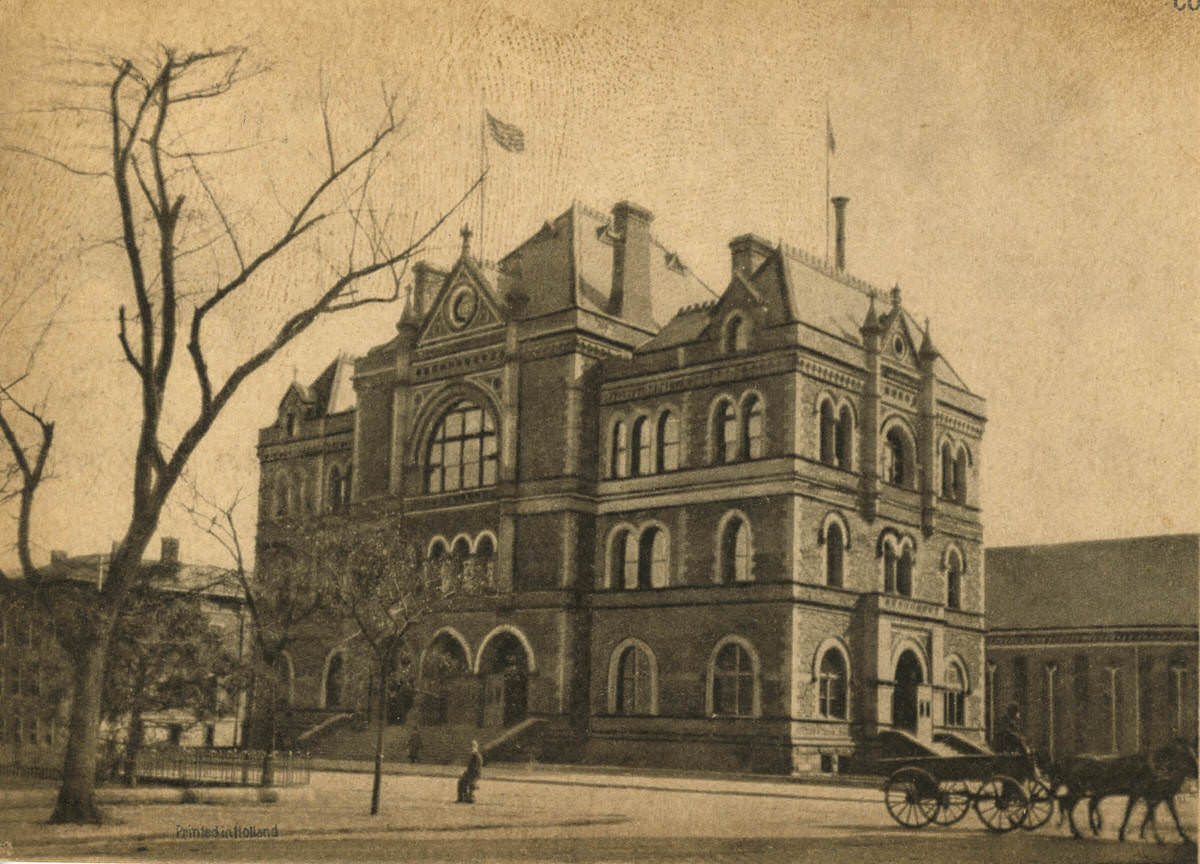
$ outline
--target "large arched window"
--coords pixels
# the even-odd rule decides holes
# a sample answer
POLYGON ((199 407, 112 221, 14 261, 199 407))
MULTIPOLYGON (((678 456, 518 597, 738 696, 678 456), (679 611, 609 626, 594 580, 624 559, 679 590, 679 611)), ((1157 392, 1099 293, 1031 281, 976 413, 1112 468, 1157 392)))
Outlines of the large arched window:
POLYGON ((636 569, 637 563, 636 544, 632 542, 631 530, 622 527, 613 536, 610 548, 608 587, 616 589, 636 587, 636 569))
POLYGON ((451 406, 437 423, 430 441, 426 464, 426 491, 436 493, 494 485, 497 479, 497 438, 494 420, 488 412, 477 405, 467 401, 460 401, 451 406))
POLYGON ((915 559, 913 544, 910 538, 899 538, 890 530, 880 539, 883 562, 884 592, 912 596, 914 563, 915 559))
POLYGON ((826 583, 832 587, 842 587, 844 583, 844 561, 845 539, 841 525, 836 521, 831 521, 825 531, 825 549, 826 583))
POLYGON ((664 411, 658 420, 657 429, 657 467, 660 472, 676 470, 679 466, 680 431, 678 418, 670 411, 664 411))
POLYGON ((844 405, 840 410, 836 426, 835 459, 837 467, 846 470, 852 470, 853 415, 849 406, 844 405))
POLYGON ((948 441, 943 443, 941 450, 941 496, 946 499, 954 498, 954 460, 951 445, 948 441))
POLYGON ((757 669, 752 657, 743 645, 736 641, 728 641, 718 650, 710 667, 711 713, 715 716, 729 716, 746 717, 755 716, 756 708, 757 669))
POLYGON ((610 460, 610 477, 617 478, 627 476, 628 472, 629 446, 627 425, 622 421, 618 421, 613 425, 610 460))
POLYGON ((818 683, 818 709, 822 717, 833 719, 847 719, 847 671, 845 661, 840 651, 830 647, 824 654, 819 664, 818 683))
POLYGON ((961 588, 963 568, 962 561, 957 549, 952 548, 947 552, 946 565, 947 591, 947 607, 954 609, 961 609, 961 588))
POLYGON ((666 587, 669 583, 669 555, 667 534, 660 528, 652 526, 642 532, 638 545, 637 588, 657 588, 666 587))
POLYGON ((913 553, 910 545, 904 544, 900 552, 896 569, 896 592, 907 597, 912 595, 913 570, 914 562, 913 553))
POLYGON ((737 457, 737 422, 733 402, 727 399, 722 399, 716 406, 713 413, 711 433, 713 445, 713 463, 726 463, 735 461, 737 457))
POLYGON ((631 472, 632 476, 640 476, 651 473, 652 468, 651 459, 650 426, 648 419, 644 417, 638 417, 632 425, 631 472))
POLYGON ((966 449, 960 445, 953 463, 953 499, 960 504, 965 504, 967 497, 967 488, 968 456, 966 449))
POLYGON ((834 415, 834 407, 830 399, 826 398, 821 401, 819 413, 819 443, 820 459, 824 464, 832 465, 836 464, 836 438, 837 426, 834 415))
POLYGON ((944 723, 948 726, 965 726, 965 703, 966 681, 965 674, 957 661, 952 660, 946 665, 944 700, 944 723))
POLYGON ((653 713, 652 688, 652 660, 643 648, 637 645, 630 645, 621 652, 617 664, 615 687, 616 686, 615 713, 623 715, 647 715, 653 713))
POLYGON ((471 555, 471 547, 470 540, 464 535, 460 535, 453 543, 451 547, 451 555, 460 562, 464 561, 471 555))
POLYGON ((720 580, 725 583, 748 581, 752 579, 752 548, 750 528, 745 519, 738 515, 733 515, 724 524, 720 539, 720 580))
POLYGON ((885 437, 883 456, 883 477, 887 483, 904 488, 912 488, 914 481, 914 457, 912 444, 900 426, 891 426, 885 437))
POLYGON ((764 454, 764 437, 762 401, 756 396, 752 394, 745 399, 742 408, 742 452, 747 459, 754 459, 761 458, 764 454))

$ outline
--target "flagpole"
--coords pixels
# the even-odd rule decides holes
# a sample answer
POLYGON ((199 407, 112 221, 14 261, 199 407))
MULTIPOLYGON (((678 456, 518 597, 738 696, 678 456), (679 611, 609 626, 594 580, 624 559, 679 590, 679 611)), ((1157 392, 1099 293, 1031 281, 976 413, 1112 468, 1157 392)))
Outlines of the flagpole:
POLYGON ((486 104, 484 90, 481 86, 480 146, 480 171, 481 175, 480 188, 479 221, 477 229, 477 250, 476 257, 483 261, 484 225, 487 172, 488 168, 487 159, 486 131, 486 104))
POLYGON ((824 146, 825 158, 825 194, 824 198, 825 208, 825 237, 826 241, 825 260, 827 267, 829 263, 830 231, 830 147, 829 145, 831 125, 829 107, 828 91, 827 90, 826 99, 827 133, 824 146))

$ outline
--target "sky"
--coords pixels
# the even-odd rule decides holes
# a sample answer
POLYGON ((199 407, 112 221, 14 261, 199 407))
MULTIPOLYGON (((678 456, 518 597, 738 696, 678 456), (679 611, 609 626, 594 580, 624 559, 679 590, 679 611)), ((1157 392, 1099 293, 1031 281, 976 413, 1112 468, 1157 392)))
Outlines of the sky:
MULTIPOLYGON (((831 192, 848 196, 847 270, 885 289, 899 283, 906 303, 968 386, 987 399, 988 418, 981 457, 985 543, 1010 545, 1200 530, 1200 455, 1196 390, 1199 255, 1200 13, 1178 12, 1170 0, 1057 4, 679 2, 451 0, 432 6, 403 2, 157 4, 0 1, 0 146, 34 150, 77 165, 103 159, 106 140, 94 113, 46 111, 47 106, 102 105, 103 91, 77 87, 77 68, 63 59, 144 52, 161 43, 186 50, 239 43, 263 71, 219 102, 181 115, 173 134, 193 148, 238 148, 205 168, 248 246, 269 232, 323 165, 320 93, 326 92, 339 153, 367 134, 379 115, 381 86, 401 95, 406 125, 377 181, 375 203, 406 234, 458 200, 479 170, 481 107, 525 131, 524 153, 491 152, 482 233, 476 196, 428 241, 427 259, 451 264, 463 222, 471 222, 483 257, 497 258, 576 200, 602 211, 627 198, 655 213, 654 234, 716 291, 728 284, 728 240, 747 231, 825 254, 826 113, 837 145, 828 165, 831 192)), ((40 496, 34 531, 35 558, 106 550, 128 524, 137 395, 116 338, 116 306, 128 300, 128 268, 110 243, 117 219, 111 187, 11 149, 0 151, 1 371, 11 377, 52 310, 55 321, 22 388, 58 422, 51 481, 40 496)), ((391 337, 401 308, 391 304, 321 321, 243 387, 196 455, 190 473, 211 498, 251 495, 239 512, 243 538, 253 537, 257 429, 269 424, 290 381, 311 381, 339 350, 359 354, 391 337)), ((219 366, 262 344, 289 305, 310 294, 331 264, 304 256, 273 270, 205 333, 219 366)), ((173 500, 161 520, 161 533, 182 537, 184 559, 224 564, 220 548, 203 537, 173 500)), ((183 279, 200 291, 231 265, 228 249, 191 257, 183 279)), ((195 395, 181 363, 166 432, 177 436, 195 395)), ((665 298, 663 309, 704 298, 665 298)))

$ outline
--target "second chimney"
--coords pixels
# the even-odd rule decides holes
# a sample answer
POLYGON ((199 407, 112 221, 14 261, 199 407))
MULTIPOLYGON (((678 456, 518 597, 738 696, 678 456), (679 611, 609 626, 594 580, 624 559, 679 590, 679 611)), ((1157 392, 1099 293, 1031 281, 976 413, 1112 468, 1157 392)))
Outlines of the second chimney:
POLYGON ((835 213, 835 263, 837 271, 843 271, 845 267, 845 208, 849 198, 841 196, 831 198, 835 213))
POLYGON ((731 268, 733 274, 739 274, 748 279, 752 276, 772 252, 772 248, 768 241, 754 234, 744 234, 733 239, 729 244, 731 252, 731 268))
POLYGON ((640 324, 652 323, 650 290, 651 248, 650 224, 654 218, 650 211, 628 201, 623 201, 613 206, 613 232, 616 236, 613 253, 611 312, 625 319, 640 324))

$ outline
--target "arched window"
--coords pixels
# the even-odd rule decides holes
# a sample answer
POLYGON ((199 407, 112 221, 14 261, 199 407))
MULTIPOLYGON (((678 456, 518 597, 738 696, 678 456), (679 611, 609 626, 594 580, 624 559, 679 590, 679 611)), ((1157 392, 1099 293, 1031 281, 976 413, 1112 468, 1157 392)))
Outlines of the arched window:
POLYGON ((961 609, 961 585, 963 568, 961 559, 957 549, 951 548, 947 555, 946 571, 947 583, 947 607, 954 609, 961 609))
POLYGON ((747 327, 741 316, 735 315, 726 324, 723 349, 725 353, 730 353, 747 350, 747 327))
POLYGON ((906 544, 901 550, 896 565, 896 592, 905 596, 912 596, 913 558, 911 547, 906 544))
POLYGON ((627 587, 628 578, 626 573, 627 563, 629 559, 630 533, 629 529, 620 529, 613 537, 610 548, 608 588, 617 589, 627 587))
POLYGON ((839 650, 829 648, 822 657, 819 666, 819 712, 822 717, 834 719, 846 719, 847 710, 847 673, 845 661, 839 650))
POLYGON ((653 713, 651 686, 652 682, 651 659, 639 645, 631 645, 622 651, 617 666, 615 712, 622 715, 647 715, 653 713))
POLYGON ((649 421, 644 417, 639 417, 634 422, 632 428, 632 464, 631 475, 640 476, 650 473, 652 469, 651 460, 650 431, 649 421))
POLYGON ((735 515, 728 520, 724 527, 721 538, 721 581, 727 583, 749 581, 752 577, 751 569, 752 557, 750 529, 745 520, 735 515))
POLYGON ((911 488, 913 484, 913 464, 912 449, 907 437, 900 427, 894 425, 887 433, 885 440, 884 455, 884 479, 890 484, 905 488, 911 488))
POLYGON ((954 474, 955 468, 950 442, 944 442, 941 449, 941 496, 946 499, 950 499, 954 497, 954 474))
POLYGON ((843 406, 839 414, 836 429, 835 452, 835 460, 838 468, 851 471, 852 465, 853 416, 849 406, 843 406))
POLYGON ((659 418, 657 430, 657 463, 659 471, 669 471, 676 470, 679 466, 680 431, 678 418, 671 411, 664 411, 659 418))
POLYGON ((347 466, 342 482, 342 502, 343 506, 349 505, 351 501, 352 487, 352 467, 347 466))
POLYGON ((444 558, 447 554, 447 546, 444 540, 438 538, 433 541, 430 547, 429 554, 429 558, 435 561, 444 558))
POLYGON ((470 556, 470 543, 467 537, 460 535, 454 542, 451 548, 451 552, 452 556, 460 561, 464 560, 470 556))
POLYGON ((741 644, 731 641, 724 645, 718 652, 713 662, 711 672, 712 714, 716 716, 754 716, 755 711, 754 698, 756 679, 754 664, 749 654, 741 644))
POLYGON ((285 421, 285 425, 286 435, 289 437, 294 437, 297 430, 297 419, 294 412, 288 412, 285 421))
POLYGON ((883 554, 884 578, 884 591, 887 593, 895 593, 896 589, 896 576, 898 557, 895 547, 889 539, 884 545, 883 554))
POLYGON ((837 430, 832 401, 826 399, 821 402, 819 417, 820 460, 825 464, 832 465, 836 464, 836 434, 837 430))
POLYGON ((727 399, 722 399, 717 405, 714 411, 712 423, 713 459, 714 463, 726 463, 735 461, 737 457, 737 423, 733 403, 727 399))
POLYGON ((968 459, 966 449, 960 446, 954 460, 953 467, 953 494, 954 500, 961 504, 965 504, 967 496, 967 481, 968 459))
POLYGON ((832 520, 825 531, 825 547, 826 579, 829 586, 842 588, 844 580, 844 559, 845 541, 841 525, 832 520))
POLYGON ((652 526, 643 531, 639 540, 637 582, 639 588, 657 588, 666 587, 669 583, 669 553, 666 533, 662 529, 652 526))
POLYGON ((946 676, 944 698, 944 723, 948 726, 965 726, 965 697, 966 683, 964 674, 956 661, 950 661, 946 667, 946 676))
POLYGON ((758 397, 751 395, 743 402, 742 441, 742 451, 746 458, 751 459, 761 458, 764 452, 763 417, 762 402, 758 397))
POLYGON ((480 558, 489 559, 495 557, 495 544, 490 534, 483 534, 478 539, 476 544, 475 555, 480 558))
POLYGON ((628 475, 628 466, 629 450, 628 431, 624 422, 618 420, 613 427, 611 449, 610 476, 614 478, 624 477, 628 475))
POLYGON ((467 401, 460 401, 451 406, 438 422, 429 444, 426 466, 426 491, 436 493, 494 485, 497 479, 497 438, 494 420, 490 414, 479 406, 467 401))

